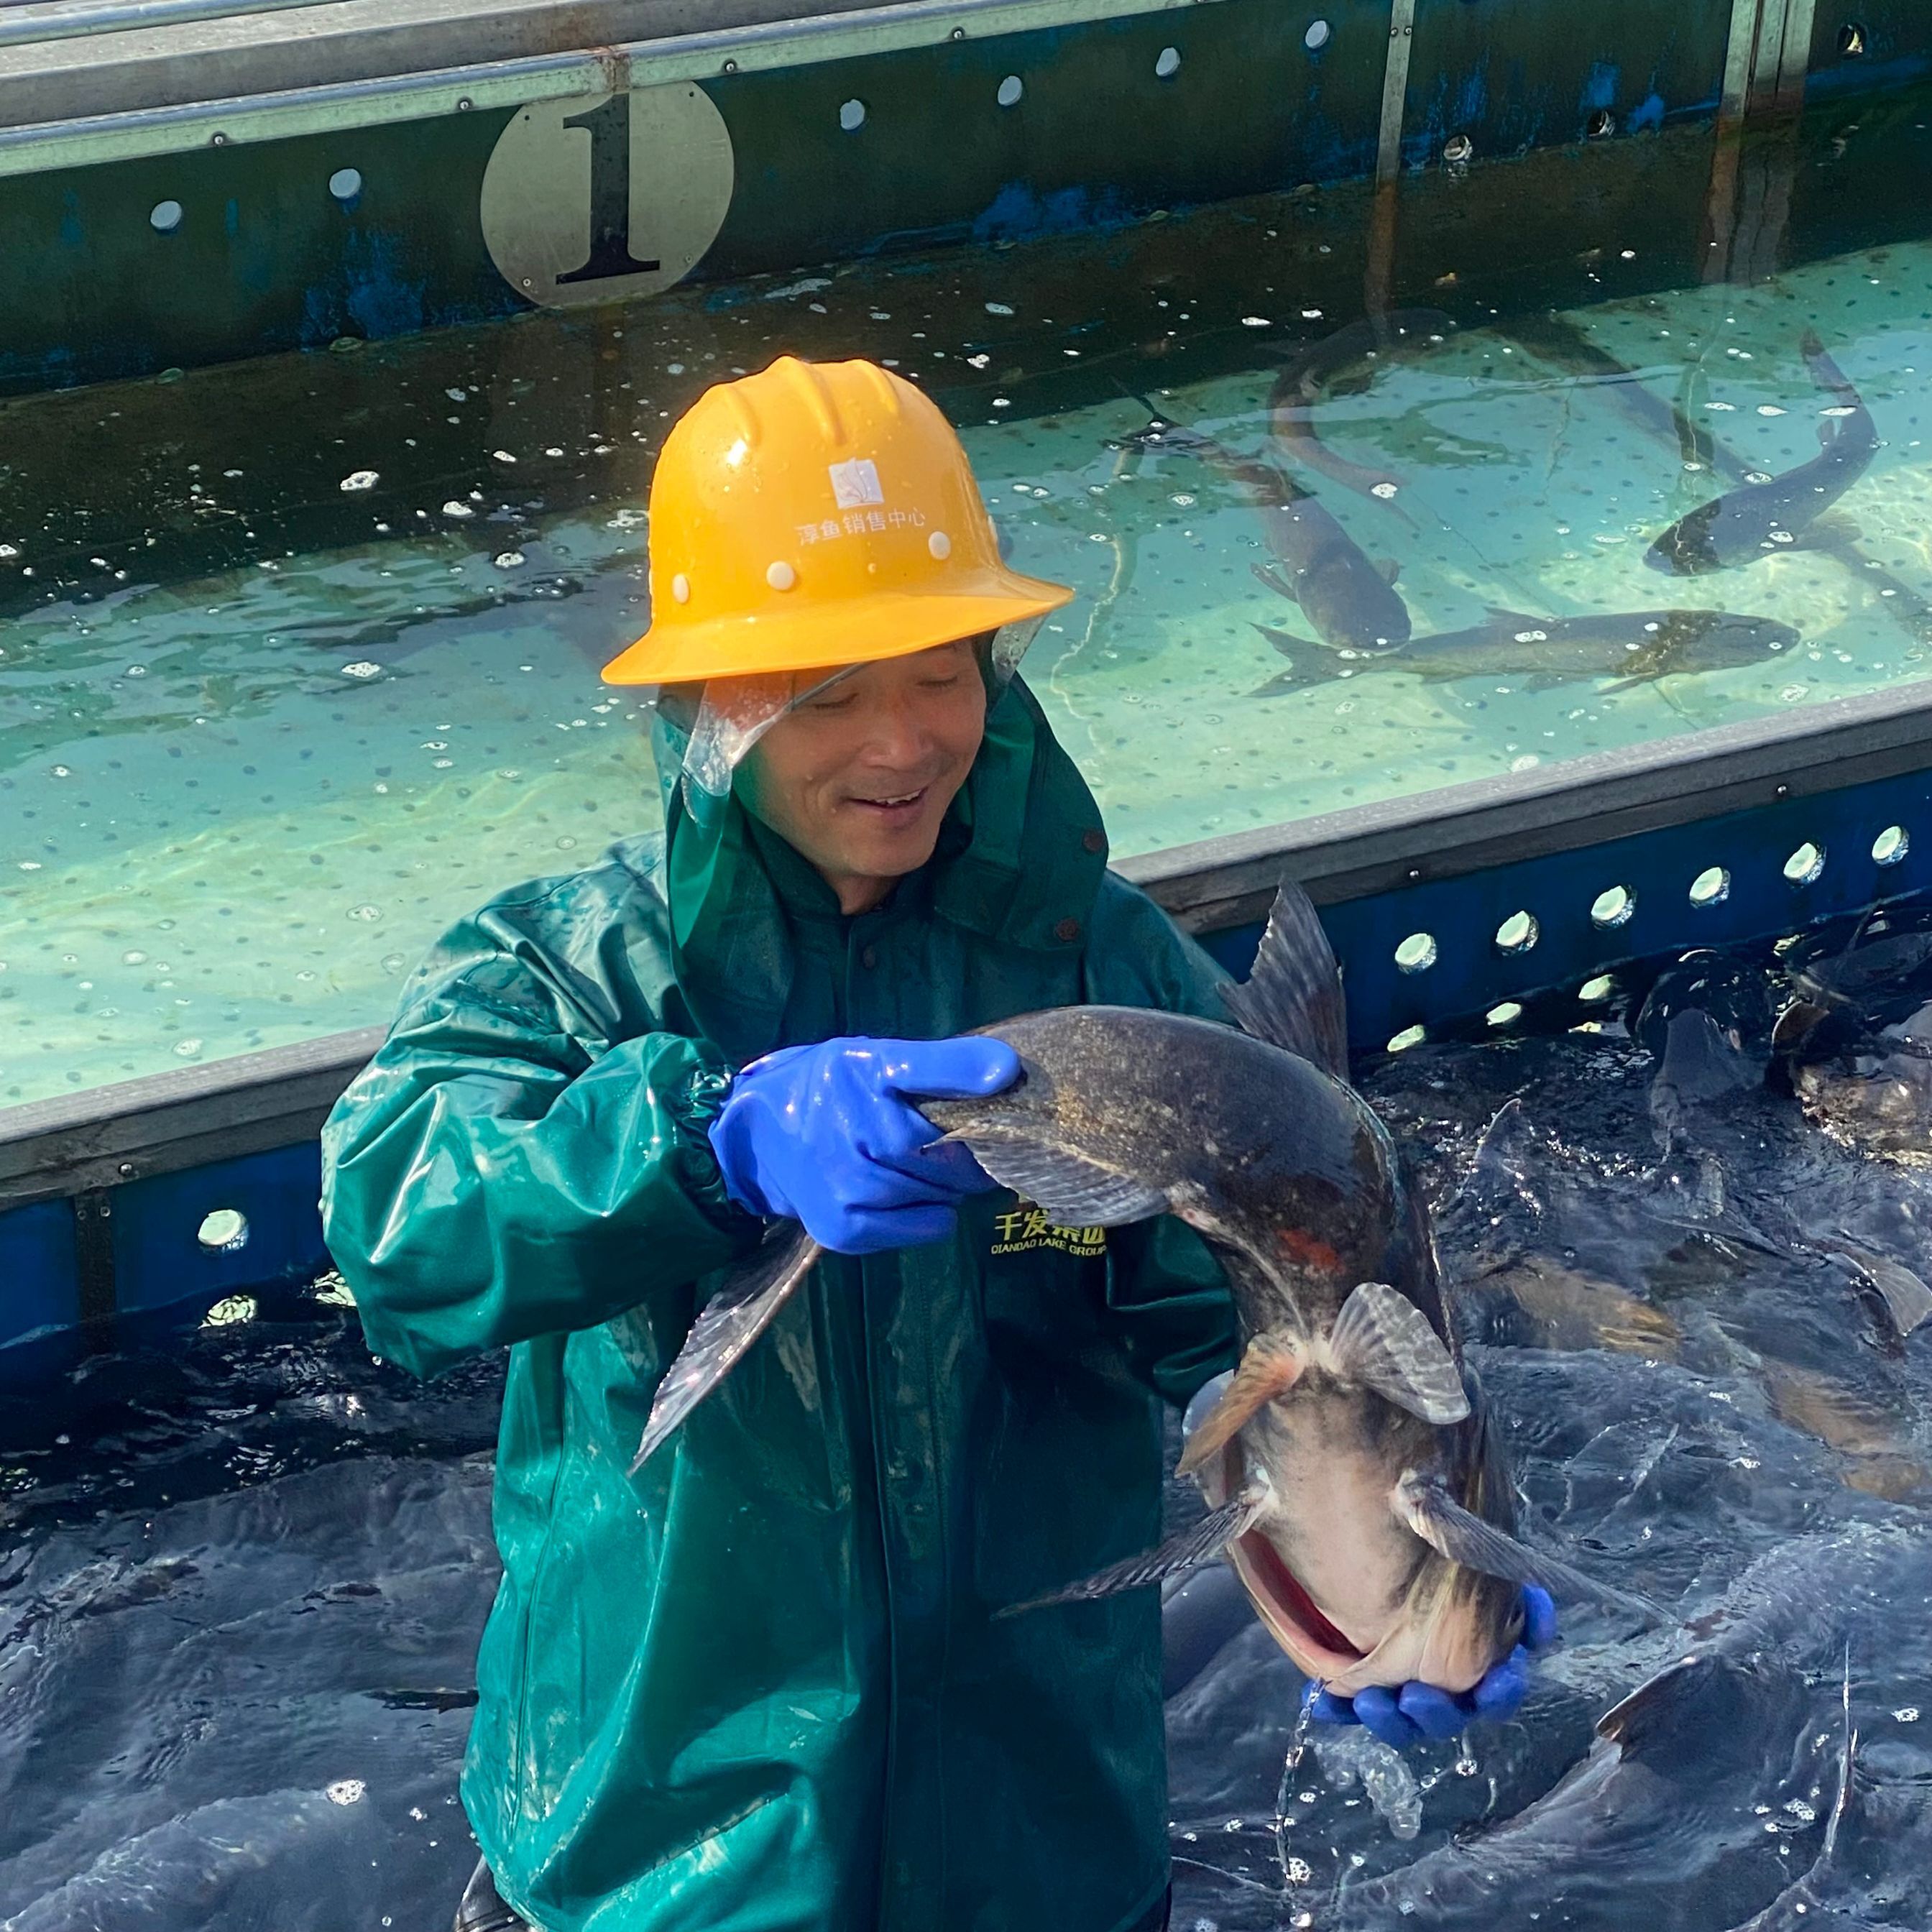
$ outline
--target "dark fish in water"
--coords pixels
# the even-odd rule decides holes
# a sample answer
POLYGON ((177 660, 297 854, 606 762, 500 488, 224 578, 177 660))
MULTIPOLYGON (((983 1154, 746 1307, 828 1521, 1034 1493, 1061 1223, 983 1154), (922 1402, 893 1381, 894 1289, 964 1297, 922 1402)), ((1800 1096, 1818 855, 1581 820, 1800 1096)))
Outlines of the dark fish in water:
MULTIPOLYGON (((1339 975, 1312 906, 1298 887, 1283 887, 1250 981, 1228 996, 1242 1030, 1146 1010, 1093 1006, 1052 1010, 983 1028, 1019 1053, 1024 1074, 1015 1087, 980 1102, 926 1102, 922 1111, 1000 1180, 1066 1225, 1116 1226, 1173 1212, 1204 1234, 1222 1257, 1232 1282, 1246 1351, 1220 1401, 1190 1439, 1183 1467, 1202 1474, 1210 1513, 1168 1544, 1038 1601, 1075 1601, 1152 1584, 1226 1552, 1267 1628, 1302 1669, 1344 1692, 1419 1678, 1456 1690, 1470 1687, 1517 1641, 1524 1581, 1624 1599, 1514 1538, 1513 1492, 1479 1400, 1447 1336, 1426 1209, 1402 1178, 1387 1129, 1338 1076, 1346 1048, 1339 975)), ((650 1455, 757 1336, 816 1256, 814 1244, 795 1228, 776 1234, 761 1266, 708 1306, 658 1391, 638 1460, 650 1455)))
POLYGON ((1798 1065, 1792 1070, 1792 1085, 1808 1114, 1838 1138, 1864 1151, 1890 1157, 1932 1161, 1932 1046, 1915 1046, 1900 1042, 1897 1050, 1857 1052, 1798 1065))
POLYGON ((1667 1149, 1674 1144, 1694 1110, 1762 1088, 1770 1064, 1776 1004, 1769 977, 1762 968, 1747 960, 1699 948, 1665 970, 1653 982, 1631 1025, 1632 1034, 1658 1061, 1648 1097, 1652 1115, 1667 1149))
MULTIPOLYGON (((1606 692, 1622 691, 1676 673, 1714 670, 1755 663, 1799 641, 1799 633, 1775 620, 1703 610, 1654 610, 1551 619, 1496 609, 1487 622, 1463 630, 1413 639, 1397 650, 1372 653, 1380 668, 1402 672, 1435 682, 1477 676, 1522 677, 1532 690, 1591 680, 1611 679, 1606 692)), ((1275 649, 1297 660, 1293 668, 1258 688, 1252 696, 1272 696, 1332 677, 1325 661, 1304 665, 1303 640, 1264 626, 1256 626, 1275 649)))
MULTIPOLYGON (((1684 402, 1669 403, 1648 388, 1642 372, 1624 364, 1595 344, 1576 322, 1560 314, 1547 313, 1513 320, 1508 332, 1539 358, 1604 392, 1636 424, 1668 444, 1674 442, 1684 464, 1706 468, 1730 482, 1743 482, 1754 467, 1690 417, 1684 402)), ((1863 554, 1856 534, 1828 518, 1814 522, 1806 540, 1807 548, 1835 559, 1871 596, 1882 600, 1880 608, 1918 642, 1932 642, 1932 604, 1918 590, 1863 554)))
MULTIPOLYGON (((1929 1582, 1928 1542, 1917 1531, 1858 1523, 1838 1534, 1791 1538, 1754 1563, 1709 1612, 1692 1622, 1693 1654, 1670 1663, 1604 1716, 1589 1754, 1553 1788, 1498 1826, 1463 1832, 1407 1866, 1342 1889, 1328 1922, 1348 1932, 1379 1932, 1410 1917, 1437 1932, 1484 1932, 1538 1924, 1574 1928, 1644 1926, 1648 1932, 1708 1932, 1768 1908, 1793 1882, 1792 1839, 1767 1832, 1765 1822, 1796 1799, 1809 1820, 1820 1785, 1842 1792, 1845 1760, 1841 1724, 1826 1720, 1842 1709, 1841 1674, 1848 1642, 1856 1654, 1883 1654, 1895 1642, 1900 1604, 1920 1603, 1929 1582)), ((1820 1853, 1829 1844, 1828 1823, 1813 1824, 1820 1853)))
POLYGON ((1809 463, 1762 483, 1747 482, 1707 502, 1662 532, 1646 554, 1646 561, 1655 568, 1680 574, 1696 574, 1750 562, 1784 546, 1803 540, 1811 525, 1863 474, 1878 446, 1876 429, 1856 391, 1826 352, 1817 334, 1808 330, 1800 346, 1816 384, 1834 398, 1837 412, 1820 424, 1821 452, 1809 463))
POLYGON ((1932 1016, 1915 1032, 1914 1017, 1932 1000, 1932 910, 1914 908, 1882 908, 1858 922, 1846 940, 1841 926, 1809 937, 1786 953, 1784 964, 1791 982, 1792 999, 1780 1016, 1774 1041, 1780 1052, 1826 1057, 1894 1028, 1904 1036, 1932 1039, 1932 1016))
POLYGON ((1283 455, 1295 464, 1318 471, 1358 493, 1386 501, 1396 495, 1398 480, 1385 471, 1358 465, 1334 453, 1317 436, 1312 420, 1315 406, 1384 355, 1412 345, 1442 339, 1455 328, 1453 319, 1441 311, 1418 308, 1365 316, 1300 351, 1282 369, 1272 387, 1268 405, 1271 432, 1283 455))
POLYGON ((1328 510, 1282 471, 1260 458, 1243 457, 1198 431, 1160 420, 1136 439, 1144 448, 1177 451, 1198 458, 1246 495, 1259 515, 1274 566, 1255 566, 1255 575, 1268 587, 1299 604, 1322 642, 1333 649, 1372 655, 1399 647, 1409 640, 1412 628, 1409 613, 1392 585, 1396 567, 1372 563, 1328 510))

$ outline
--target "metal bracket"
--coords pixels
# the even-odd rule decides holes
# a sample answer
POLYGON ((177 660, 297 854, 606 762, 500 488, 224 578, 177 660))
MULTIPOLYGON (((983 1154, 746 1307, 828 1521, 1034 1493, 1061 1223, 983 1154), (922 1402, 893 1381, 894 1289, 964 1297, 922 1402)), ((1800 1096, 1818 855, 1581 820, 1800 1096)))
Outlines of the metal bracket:
POLYGON ((1388 48, 1384 70, 1376 176, 1378 184, 1394 181, 1400 170, 1402 136, 1406 113, 1406 98, 1413 38, 1415 0, 1392 0, 1388 48))
POLYGON ((111 1346, 117 1309, 112 1221, 112 1190, 96 1189, 80 1192, 73 1198, 78 1324, 85 1342, 91 1349, 102 1350, 111 1346))

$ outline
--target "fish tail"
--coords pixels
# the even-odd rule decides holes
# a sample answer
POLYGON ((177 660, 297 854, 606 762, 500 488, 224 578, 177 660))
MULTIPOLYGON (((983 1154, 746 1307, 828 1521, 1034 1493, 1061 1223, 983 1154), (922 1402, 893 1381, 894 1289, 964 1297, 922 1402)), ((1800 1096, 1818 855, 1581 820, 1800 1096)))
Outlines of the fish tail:
POLYGON ((1856 388, 1836 364, 1815 330, 1808 328, 1801 339, 1800 350, 1817 387, 1834 395, 1840 403, 1862 407, 1862 400, 1856 388))

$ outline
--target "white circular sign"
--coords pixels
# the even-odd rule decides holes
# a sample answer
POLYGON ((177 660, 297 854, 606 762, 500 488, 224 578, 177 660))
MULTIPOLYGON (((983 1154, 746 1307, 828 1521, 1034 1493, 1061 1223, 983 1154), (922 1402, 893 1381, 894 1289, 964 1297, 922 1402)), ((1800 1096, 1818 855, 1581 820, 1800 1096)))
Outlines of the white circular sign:
POLYGON ((499 138, 485 170, 478 212, 485 242, 497 270, 526 298, 547 306, 568 307, 646 296, 676 284, 698 265, 720 232, 732 199, 736 167, 729 134, 716 106, 695 83, 682 82, 613 94, 536 104, 520 110, 499 138))

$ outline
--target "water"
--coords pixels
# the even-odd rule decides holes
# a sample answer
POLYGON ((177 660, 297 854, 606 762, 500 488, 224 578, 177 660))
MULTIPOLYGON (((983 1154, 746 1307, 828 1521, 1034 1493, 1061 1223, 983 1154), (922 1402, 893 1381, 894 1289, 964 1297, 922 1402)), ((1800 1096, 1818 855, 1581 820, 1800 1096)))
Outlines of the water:
POLYGON ((1910 184, 1924 178, 1927 109, 1911 100, 1818 116, 1796 167, 1790 268, 1752 286, 1703 285, 1708 137, 1694 128, 1408 183, 1393 255, 1381 248, 1365 190, 1298 191, 1102 236, 832 268, 568 319, 556 316, 7 404, 0 490, 0 1104, 38 1098, 380 1021, 434 932, 513 879, 577 866, 656 814, 638 707, 596 674, 645 624, 644 500, 664 430, 704 386, 778 353, 873 355, 925 383, 959 425, 1016 562, 1078 586, 1082 600, 1042 632, 1028 670, 1105 806, 1118 853, 1132 854, 1805 704, 1923 675, 1932 584, 1922 397, 1932 362, 1932 246, 1910 184), (1796 626, 1798 641, 1724 670, 1632 682, 1618 644, 1599 675, 1567 683, 1504 674, 1435 682, 1306 645, 1293 653, 1306 688, 1257 697, 1287 667, 1256 626, 1307 633, 1299 611, 1252 573, 1267 557, 1255 508, 1197 458, 1126 443, 1155 411, 1264 454, 1268 395, 1286 359, 1360 316, 1370 284, 1447 313, 1455 328, 1323 394, 1315 420, 1336 452, 1399 481, 1393 502, 1300 472, 1370 558, 1392 561, 1418 638, 1480 622, 1493 605, 1539 620, 1592 611, 1726 607, 1796 626), (1814 326, 1868 402, 1885 446, 1844 504, 1858 533, 1706 578, 1665 578, 1640 562, 1650 538, 1719 486, 1712 453, 1679 446, 1671 404, 1767 474, 1809 459, 1823 404, 1796 352, 1814 326), (1550 358, 1551 314, 1640 374, 1662 419, 1633 420, 1631 391, 1550 358))
MULTIPOLYGON (((1514 1466, 1528 1538, 1666 1606, 1672 1621, 1647 1633, 1603 1609, 1573 1603, 1518 1718, 1396 1756, 1356 1732, 1298 1732, 1299 1676, 1251 1621, 1168 1706, 1176 1927, 1385 1928, 1401 1919, 1475 1932, 1798 1930, 1836 1909, 1862 1926, 1918 1926, 1932 1830, 1932 1328, 1904 1342, 1821 1237, 1833 1233, 1932 1273, 1932 1165, 1881 1162, 1810 1125, 1788 1094, 1752 1084, 1660 1105, 1652 1057, 1610 1020, 1607 1031, 1418 1048, 1365 1069, 1363 1084, 1424 1175, 1466 1343, 1514 1466), (1627 1756, 1592 1735, 1604 1712, 1688 1653, 1707 1665, 1654 1694, 1627 1756), (1845 1757, 1844 1696, 1858 1740, 1850 1800, 1825 1857, 1845 1757)), ((221 1310, 183 1354, 102 1358, 0 1421, 0 1920, 4 1932, 238 1932, 440 1923, 474 1854, 454 1798, 480 1627, 495 1580, 487 1496, 499 1378, 488 1362, 423 1388, 370 1360, 340 1300, 221 1310)))

